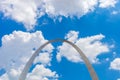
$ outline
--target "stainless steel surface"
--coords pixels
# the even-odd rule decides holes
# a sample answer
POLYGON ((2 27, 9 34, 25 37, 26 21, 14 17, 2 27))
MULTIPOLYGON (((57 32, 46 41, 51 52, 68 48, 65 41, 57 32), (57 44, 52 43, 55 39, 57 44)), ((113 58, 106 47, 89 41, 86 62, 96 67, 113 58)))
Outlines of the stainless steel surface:
POLYGON ((76 45, 71 42, 67 40, 61 39, 54 39, 56 40, 51 40, 47 42, 38 48, 29 60, 25 66, 21 74, 20 75, 19 80, 25 80, 25 79, 30 67, 32 64, 35 58, 44 47, 50 43, 57 42, 65 42, 69 44, 76 49, 85 63, 88 70, 90 74, 92 80, 99 80, 97 75, 93 68, 88 59, 80 49, 80 48, 76 46, 76 45))

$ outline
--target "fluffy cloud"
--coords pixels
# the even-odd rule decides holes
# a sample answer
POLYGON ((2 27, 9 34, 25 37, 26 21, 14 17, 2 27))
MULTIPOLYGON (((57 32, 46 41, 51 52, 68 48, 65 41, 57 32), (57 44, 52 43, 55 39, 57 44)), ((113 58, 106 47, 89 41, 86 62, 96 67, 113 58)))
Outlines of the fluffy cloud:
POLYGON ((116 3, 116 0, 70 0, 72 1, 66 0, 0 0, 0 11, 3 12, 5 17, 9 17, 18 22, 20 22, 24 24, 26 29, 29 30, 33 29, 36 24, 38 18, 39 18, 45 14, 46 14, 53 18, 59 17, 60 19, 62 18, 58 16, 70 17, 74 17, 75 16, 79 18, 84 15, 85 15, 90 12, 93 11, 94 11, 95 7, 100 2, 99 7, 105 8, 110 7, 114 7, 116 3))
POLYGON ((45 3, 46 13, 53 16, 66 16, 64 17, 72 16, 76 16, 80 17, 86 14, 91 11, 93 11, 96 4, 97 4, 97 0, 70 0, 72 1, 66 0, 56 0, 58 1, 54 0, 45 0, 46 5, 45 3))
POLYGON ((37 56, 33 63, 36 64, 37 63, 41 63, 45 65, 50 65, 51 57, 50 59, 51 55, 45 52, 41 54, 38 55, 40 56, 37 56))
MULTIPOLYGON (((1 54, 0 59, 1 59, 0 62, 0 68, 3 68, 7 71, 6 72, 4 75, 0 76, 0 80, 17 80, 24 66, 33 53, 40 45, 44 44, 47 40, 45 39, 44 38, 41 31, 37 31, 34 33, 25 32, 19 31, 15 31, 11 34, 3 36, 2 41, 2 46, 0 48, 0 56, 1 54)), ((40 63, 43 65, 36 66, 36 68, 32 71, 34 72, 29 74, 31 75, 37 71, 38 67, 43 68, 43 70, 45 70, 45 73, 50 73, 47 75, 43 75, 44 71, 41 72, 42 75, 39 76, 43 76, 41 78, 41 80, 47 80, 47 76, 49 77, 53 77, 57 74, 54 72, 53 72, 50 70, 44 67, 49 64, 50 64, 51 58, 51 53, 50 55, 51 51, 52 53, 53 47, 50 43, 49 45, 45 47, 41 53, 39 54, 34 63, 40 63)))
MULTIPOLYGON (((55 71, 53 72, 50 69, 46 68, 43 65, 38 65, 33 70, 31 73, 28 73, 28 75, 27 77, 26 80, 49 80, 49 78, 54 79, 54 80, 57 80, 58 76, 55 71), (48 77, 50 77, 48 78, 48 77)), ((5 73, 3 76, 0 77, 0 80, 18 80, 20 73, 21 73, 21 70, 11 69, 9 73, 5 73)))
POLYGON ((51 70, 46 68, 42 65, 37 65, 34 70, 33 70, 31 74, 28 74, 27 80, 50 80, 46 77, 52 78, 51 79, 53 78, 54 80, 57 80, 58 76, 56 73, 57 72, 52 72, 51 70), (53 76, 54 76, 55 77, 53 77, 53 76))
POLYGON ((5 17, 9 17, 17 21, 18 22, 20 22, 24 24, 27 30, 28 30, 32 29, 35 25, 37 20, 37 18, 40 14, 41 16, 43 12, 39 12, 38 8, 41 7, 42 3, 42 1, 40 0, 0 0, 0 11, 2 11, 3 12, 5 17))
POLYGON ((120 58, 117 58, 113 60, 110 65, 110 69, 119 70, 120 70, 120 58))
MULTIPOLYGON (((66 36, 65 38, 69 40, 70 41, 71 41, 77 45, 85 54, 89 59, 90 61, 94 63, 98 61, 98 60, 97 56, 101 54, 109 51, 109 49, 108 45, 102 43, 101 41, 105 36, 101 34, 88 37, 78 39, 78 32, 72 31, 70 31, 66 36)), ((62 45, 58 47, 57 60, 60 61, 61 61, 61 58, 64 57, 68 59, 70 61, 74 62, 78 62, 82 61, 80 57, 80 56, 75 49, 66 43, 63 43, 62 45)))
MULTIPOLYGON (((33 70, 31 73, 28 73, 28 75, 27 77, 26 80, 49 80, 49 78, 54 79, 54 80, 57 80, 58 76, 55 71, 53 72, 50 69, 46 68, 43 65, 38 65, 33 70), (50 77, 48 78, 48 77, 50 77)), ((0 80, 18 80, 20 73, 21 73, 21 70, 11 69, 9 73, 5 73, 3 76, 0 77, 0 80)))
MULTIPOLYGON (((9 35, 5 35, 2 39, 2 47, 0 48, 0 52, 1 56, 0 57, 1 61, 0 62, 0 66, 6 66, 6 64, 8 64, 7 66, 10 67, 12 65, 19 65, 25 63, 26 63, 26 62, 32 54, 34 51, 34 49, 37 49, 40 45, 44 44, 47 40, 46 41, 42 35, 42 32, 38 31, 34 33, 31 33, 19 31, 14 31, 13 33, 9 35)), ((53 47, 51 44, 47 46, 44 49, 44 51, 48 52, 46 53, 43 52, 43 55, 41 52, 40 56, 42 56, 47 57, 42 59, 46 59, 47 60, 43 62, 47 63, 51 60, 47 59, 45 58, 47 58, 51 55, 48 53, 51 53, 53 48, 53 47)))
POLYGON ((104 8, 111 7, 115 7, 115 5, 117 2, 117 0, 99 0, 100 4, 99 7, 104 8))

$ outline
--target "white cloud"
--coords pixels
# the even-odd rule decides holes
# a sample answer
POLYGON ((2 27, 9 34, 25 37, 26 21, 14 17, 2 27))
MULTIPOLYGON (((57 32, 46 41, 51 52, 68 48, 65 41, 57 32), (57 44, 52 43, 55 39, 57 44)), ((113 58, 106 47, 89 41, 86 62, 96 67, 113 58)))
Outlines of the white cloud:
POLYGON ((111 7, 115 7, 115 5, 117 2, 117 0, 99 0, 100 4, 99 7, 104 8, 111 7))
POLYGON ((5 74, 1 76, 0 79, 1 80, 9 80, 8 77, 8 76, 9 75, 5 74))
POLYGON ((110 65, 110 69, 119 70, 120 70, 120 58, 117 58, 113 60, 110 65))
POLYGON ((34 27, 37 23, 36 23, 38 18, 39 18, 45 14, 49 15, 50 18, 51 16, 54 20, 57 17, 60 21, 62 20, 61 16, 68 17, 73 17, 75 16, 79 18, 88 13, 95 10, 95 7, 99 6, 97 5, 100 2, 99 7, 105 8, 110 7, 114 7, 117 2, 116 0, 70 0, 72 1, 66 0, 0 0, 0 11, 3 12, 5 17, 8 17, 16 21, 24 24, 26 29, 29 30, 33 29, 34 27))
POLYGON ((95 6, 96 6, 97 2, 97 0, 70 0, 72 1, 66 0, 56 0, 58 1, 54 0, 45 0, 45 4, 46 2, 45 7, 46 13, 51 16, 66 16, 64 17, 72 16, 70 17, 76 16, 80 17, 86 14, 91 11, 93 11, 95 6))
POLYGON ((68 40, 73 42, 77 40, 78 38, 79 32, 71 31, 65 36, 65 39, 70 39, 68 40), (73 36, 74 36, 74 37, 73 38, 73 36))
POLYGON ((20 68, 16 69, 11 68, 9 71, 1 76, 0 75, 0 80, 18 80, 19 76, 21 72, 21 69, 20 68))
POLYGON ((48 77, 50 78, 50 77, 54 79, 55 80, 57 80, 58 76, 56 73, 57 72, 52 72, 51 70, 46 68, 42 65, 37 65, 33 71, 31 72, 33 73, 28 74, 28 76, 27 80, 49 80, 48 77))
POLYGON ((40 14, 41 16, 43 12, 39 12, 38 7, 41 7, 42 3, 42 1, 40 0, 0 0, 0 11, 2 11, 4 13, 5 17, 9 17, 17 21, 18 22, 20 22, 24 24, 27 30, 28 30, 32 29, 35 25, 37 20, 37 18, 40 14))
MULTIPOLYGON (((102 43, 101 41, 105 36, 101 34, 88 37, 78 39, 78 32, 72 31, 71 31, 67 34, 66 38, 70 41, 71 41, 77 45, 85 54, 89 59, 90 61, 94 63, 98 61, 98 60, 97 56, 101 54, 109 51, 109 49, 108 45, 102 43)), ((78 62, 82 61, 79 55, 75 49, 66 43, 63 43, 62 45, 58 47, 58 51, 57 56, 58 61, 61 61, 61 58, 64 57, 68 59, 70 61, 74 62, 78 62)))
POLYGON ((52 55, 45 52, 40 54, 39 53, 39 57, 38 55, 34 61, 34 64, 39 63, 41 63, 45 65, 50 65, 51 57, 52 55))
MULTIPOLYGON (((36 49, 41 45, 43 44, 48 40, 44 39, 44 38, 41 31, 37 31, 33 33, 19 31, 15 31, 11 34, 3 36, 2 41, 2 46, 0 48, 0 56, 1 54, 0 59, 1 59, 0 62, 0 68, 2 68, 2 67, 7 71, 4 75, 0 76, 0 80, 17 80, 19 75, 23 68, 26 63, 33 53, 35 48, 36 49)), ((50 44, 44 48, 42 52, 42 54, 41 52, 37 58, 34 63, 38 63, 38 62, 45 66, 50 64, 51 59, 51 55, 50 53, 52 52, 53 48, 54 47, 50 44)), ((50 73, 50 76, 53 76, 54 78, 54 75, 51 75, 52 74, 57 74, 48 69, 42 67, 43 69, 48 71, 50 73)), ((49 75, 45 75, 45 76, 49 76, 49 75)), ((43 71, 42 73, 44 73, 43 71)))
POLYGON ((65 17, 72 16, 70 17, 75 16, 80 17, 88 13, 89 12, 94 10, 94 6, 96 6, 97 2, 97 0, 70 0, 72 1, 66 0, 56 0, 58 1, 54 0, 0 0, 0 11, 2 11, 4 13, 5 17, 9 17, 17 21, 18 22, 20 22, 24 24, 27 30, 29 30, 33 29, 33 28, 36 24, 37 19, 43 15, 46 14, 50 16, 50 17, 65 16, 65 17))
MULTIPOLYGON (((27 63, 26 62, 32 54, 35 51, 32 49, 36 49, 41 45, 47 41, 47 39, 46 41, 42 35, 42 32, 40 31, 36 31, 35 33, 31 33, 19 31, 14 31, 12 34, 3 36, 2 41, 2 47, 0 48, 0 52, 1 56, 0 57, 1 61, 0 62, 0 66, 6 66, 6 63, 9 68, 12 65, 19 65, 23 63, 27 63)), ((44 48, 44 51, 47 51, 47 53, 45 53, 49 55, 46 55, 47 56, 49 56, 52 51, 53 47, 50 43, 49 45, 44 48)), ((42 56, 42 52, 40 55, 42 56)), ((49 60, 45 62, 51 61, 49 60)), ((45 58, 45 55, 43 54, 44 56, 45 58)))
MULTIPOLYGON (((49 80, 49 78, 56 80, 57 80, 58 76, 55 71, 53 72, 49 69, 44 67, 43 65, 36 65, 34 69, 33 68, 32 72, 28 73, 26 80, 49 80)), ((2 77, 1 75, 0 80, 18 80, 19 76, 21 72, 21 70, 12 69, 7 73, 5 73, 2 77)))

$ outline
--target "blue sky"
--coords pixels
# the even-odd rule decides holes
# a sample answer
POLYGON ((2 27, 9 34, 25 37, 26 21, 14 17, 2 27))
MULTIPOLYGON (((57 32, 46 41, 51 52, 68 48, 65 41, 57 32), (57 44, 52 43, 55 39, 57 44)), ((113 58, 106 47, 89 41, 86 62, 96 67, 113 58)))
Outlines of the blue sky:
MULTIPOLYGON (((66 0, 27 0, 21 1, 22 0, 13 1, 15 0, 8 1, 10 0, 0 0, 0 56, 0 80, 18 80, 20 74, 26 63, 37 48, 48 40, 56 39, 57 38, 66 39, 72 42, 78 46, 85 54, 88 58, 93 66, 100 80, 120 80, 120 37, 119 39, 120 33, 120 8, 120 4, 119 0, 70 0, 72 1, 66 0)), ((78 53, 68 44, 57 42, 59 43, 54 43, 47 46, 41 51, 34 61, 27 76, 26 80, 92 80, 85 65, 78 53)))

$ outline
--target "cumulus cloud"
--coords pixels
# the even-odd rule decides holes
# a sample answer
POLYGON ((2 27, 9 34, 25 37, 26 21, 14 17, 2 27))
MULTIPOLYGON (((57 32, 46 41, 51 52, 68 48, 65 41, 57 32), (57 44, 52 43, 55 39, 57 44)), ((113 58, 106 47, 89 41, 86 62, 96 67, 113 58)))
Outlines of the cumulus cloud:
MULTIPOLYGON (((109 52, 109 48, 108 45, 102 43, 101 41, 105 36, 101 34, 88 37, 82 38, 78 38, 78 34, 80 33, 74 31, 70 31, 66 36, 65 38, 69 40, 70 41, 71 41, 79 47, 85 54, 92 63, 98 62, 99 59, 96 57, 99 55, 106 52, 109 52)), ((75 49, 66 43, 63 43, 62 45, 58 47, 57 60, 60 61, 61 61, 61 58, 64 57, 70 61, 74 62, 78 62, 82 61, 80 57, 80 56, 75 49)))
POLYGON ((95 10, 95 7, 98 6, 97 4, 99 3, 99 7, 105 8, 110 7, 114 7, 117 2, 116 0, 70 0, 72 1, 66 0, 0 0, 0 11, 3 12, 5 17, 9 17, 18 22, 20 22, 24 24, 26 29, 29 30, 33 29, 34 27, 37 23, 36 23, 38 18, 39 18, 45 14, 46 14, 50 17, 54 18, 55 20, 56 16, 61 22, 61 17, 59 16, 69 17, 73 17, 75 16, 79 18, 88 13, 95 10))
POLYGON ((110 69, 116 70, 120 70, 120 58, 117 58, 113 60, 110 65, 110 69))
POLYGON ((50 80, 46 77, 48 77, 52 79, 53 78, 55 80, 57 80, 58 76, 56 73, 57 72, 52 72, 50 69, 46 68, 42 65, 38 65, 34 68, 36 69, 33 69, 32 73, 28 74, 27 80, 50 80))
POLYGON ((45 52, 40 54, 38 54, 40 55, 36 57, 33 63, 36 64, 37 63, 41 63, 45 65, 50 65, 51 58, 49 57, 53 56, 45 52))
POLYGON ((66 0, 56 0, 58 1, 54 0, 45 0, 46 5, 45 3, 46 13, 53 16, 66 16, 64 17, 72 16, 76 16, 80 17, 86 14, 91 11, 93 11, 96 4, 97 4, 97 0, 70 0, 72 1, 66 0))
MULTIPOLYGON (((6 64, 8 64, 7 66, 10 67, 10 65, 19 65, 23 63, 27 63, 26 62, 32 54, 34 51, 34 49, 36 49, 41 45, 47 41, 47 39, 46 41, 42 35, 42 32, 40 31, 36 31, 35 33, 31 33, 19 31, 14 31, 12 34, 3 36, 2 41, 2 47, 0 47, 0 52, 1 56, 0 57, 1 61, 0 62, 0 66, 6 66, 6 64)), ((51 45, 46 46, 44 50, 44 51, 48 52, 46 53, 43 52, 43 55, 41 52, 40 56, 43 56, 47 58, 50 54, 49 53, 51 53, 53 48, 54 47, 50 44, 51 45), (47 54, 49 55, 46 55, 47 54)), ((46 63, 50 61, 49 59, 45 59, 47 60, 46 62, 44 61, 46 63)))
POLYGON ((117 0, 99 0, 100 4, 99 7, 104 8, 111 7, 115 7, 115 5, 117 2, 117 0))
MULTIPOLYGON (((40 65, 36 65, 36 67, 31 71, 33 72, 28 73, 26 80, 49 80, 49 78, 54 79, 55 80, 59 80, 57 79, 58 77, 58 76, 54 70, 53 73, 50 69, 46 68, 44 67, 46 66, 40 65)), ((9 73, 5 73, 4 75, 0 77, 0 80, 18 80, 19 76, 21 72, 20 70, 12 69, 11 69, 9 73)))
POLYGON ((5 17, 8 17, 13 18, 11 19, 18 21, 16 22, 20 22, 24 24, 27 30, 28 30, 32 29, 35 25, 37 20, 37 17, 42 15, 43 13, 44 12, 39 12, 38 8, 41 7, 42 3, 42 1, 40 0, 0 0, 0 11, 2 11, 3 12, 5 17))
MULTIPOLYGON (((44 38, 41 31, 37 31, 33 33, 18 31, 14 31, 12 34, 6 35, 2 37, 2 46, 0 48, 0 56, 1 54, 0 59, 1 59, 0 62, 0 68, 4 68, 6 71, 6 73, 4 75, 0 76, 0 80, 17 80, 24 66, 31 56, 33 54, 34 50, 35 50, 41 45, 43 44, 48 40, 44 39, 44 38)), ((46 66, 49 64, 50 64, 51 58, 51 54, 50 54, 52 51, 54 47, 50 44, 44 48, 42 52, 40 52, 40 53, 36 59, 34 63, 34 64, 39 63, 40 63, 42 64, 38 66, 46 71, 46 69, 48 73, 51 73, 49 74, 44 76, 50 76, 51 77, 57 74, 46 68, 45 67, 46 66), (43 66, 41 65, 44 65, 44 67, 43 66)), ((43 71, 41 74, 43 74, 45 72, 43 71)), ((45 77, 46 79, 42 79, 44 80, 46 80, 48 79, 45 77)), ((35 69, 38 67, 37 65, 35 69)), ((34 69, 33 72, 35 73, 34 69)), ((30 73, 31 75, 33 74, 31 73, 30 73)), ((40 75, 42 76, 44 75, 40 75)), ((42 78, 44 77, 40 77, 42 78)))

